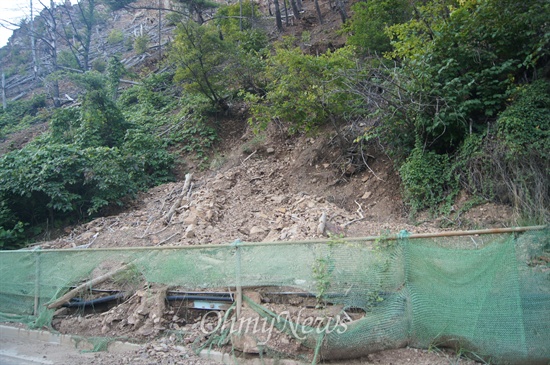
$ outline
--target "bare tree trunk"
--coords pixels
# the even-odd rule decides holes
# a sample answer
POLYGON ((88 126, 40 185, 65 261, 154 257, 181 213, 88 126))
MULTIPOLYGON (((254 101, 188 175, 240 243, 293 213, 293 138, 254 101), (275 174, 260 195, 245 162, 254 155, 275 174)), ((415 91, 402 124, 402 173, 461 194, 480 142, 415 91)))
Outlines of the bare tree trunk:
POLYGON ((162 24, 161 11, 161 0, 159 0, 158 3, 159 8, 158 13, 158 36, 159 54, 159 61, 162 57, 162 50, 161 35, 162 27, 161 22, 162 24))
POLYGON ((289 22, 288 7, 287 0, 283 0, 284 7, 285 19, 285 23, 287 27, 289 26, 289 22))
POLYGON ((34 28, 34 21, 33 6, 33 2, 34 1, 30 0, 30 27, 31 49, 33 61, 33 66, 34 78, 36 79, 38 76, 38 63, 36 51, 36 44, 34 28))
POLYGON ((347 20, 347 14, 345 8, 345 6, 342 0, 336 0, 336 3, 338 10, 340 13, 342 21, 342 23, 345 23, 347 20))
MULTIPOLYGON (((280 8, 279 4, 279 0, 274 0, 275 12, 276 22, 278 30, 281 31, 283 30, 280 8)), ((316 1, 318 0, 314 0, 316 1)))
POLYGON ((323 24, 323 20, 321 12, 319 5, 318 0, 314 0, 314 2, 316 10, 320 24, 323 24))
POLYGON ((239 0, 239 24, 240 30, 242 33, 243 29, 242 20, 243 13, 242 4, 242 0, 239 0))
POLYGON ((2 97, 3 109, 5 110, 7 107, 6 97, 5 88, 5 74, 6 73, 2 72, 2 97))
MULTIPOLYGON (((55 5, 54 0, 50 0, 50 9, 49 13, 51 18, 46 23, 50 29, 50 37, 51 35, 50 45, 52 60, 53 72, 58 71, 57 54, 57 25, 55 17, 55 5)), ((55 108, 60 106, 60 102, 59 98, 60 94, 59 89, 59 84, 56 78, 51 83, 52 91, 52 96, 55 108)))
POLYGON ((290 0, 290 3, 293 10, 294 16, 296 19, 300 19, 301 18, 300 13, 300 11, 297 5, 296 0, 290 0))

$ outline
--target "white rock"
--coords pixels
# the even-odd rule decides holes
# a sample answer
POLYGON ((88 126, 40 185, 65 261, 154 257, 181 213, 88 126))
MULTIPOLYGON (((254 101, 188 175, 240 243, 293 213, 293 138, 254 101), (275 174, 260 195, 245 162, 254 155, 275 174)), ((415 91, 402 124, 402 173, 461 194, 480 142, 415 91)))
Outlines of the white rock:
POLYGON ((191 238, 195 237, 195 233, 194 226, 195 225, 191 224, 186 228, 185 235, 186 238, 191 238))

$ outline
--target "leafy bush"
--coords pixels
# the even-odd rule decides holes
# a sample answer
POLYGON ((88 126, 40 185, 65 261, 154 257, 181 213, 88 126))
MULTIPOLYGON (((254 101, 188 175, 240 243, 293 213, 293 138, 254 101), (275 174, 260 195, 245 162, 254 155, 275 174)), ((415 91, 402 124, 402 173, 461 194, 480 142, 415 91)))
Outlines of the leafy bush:
POLYGON ((249 30, 252 26, 251 20, 253 13, 258 14, 258 6, 249 0, 246 0, 241 3, 237 3, 221 7, 217 12, 217 21, 221 28, 224 35, 231 34, 237 34, 242 25, 242 30, 249 30))
POLYGON ((539 80, 530 85, 521 88, 518 94, 517 100, 500 115, 497 124, 499 137, 510 151, 511 158, 521 155, 528 154, 535 151, 543 156, 550 156, 550 83, 546 80, 539 80))
POLYGON ((82 98, 81 106, 69 109, 59 109, 52 113, 49 134, 40 137, 20 150, 11 152, 0 158, 0 239, 4 238, 5 248, 15 248, 21 246, 25 240, 31 238, 34 230, 47 222, 51 225, 55 221, 85 219, 100 212, 107 205, 122 204, 123 198, 134 195, 142 189, 170 180, 174 157, 166 150, 166 143, 159 139, 142 125, 127 121, 105 89, 107 83, 101 75, 90 72, 79 76, 74 79, 88 91, 82 98))
POLYGON ((134 42, 133 47, 135 52, 139 55, 144 54, 148 49, 149 41, 149 37, 146 35, 140 35, 142 36, 137 36, 134 40, 134 42))
POLYGON ((4 200, 0 200, 0 249, 13 248, 17 248, 21 247, 20 243, 23 239, 24 225, 22 222, 16 220, 14 215, 8 207, 4 200))
POLYGON ((547 80, 540 80, 532 84, 520 88, 517 99, 498 118, 496 131, 490 130, 485 134, 471 135, 461 147, 457 162, 464 186, 472 193, 489 200, 512 205, 524 222, 531 224, 544 224, 550 222, 550 163, 548 159, 550 152, 550 86, 547 80))
POLYGON ((117 29, 113 29, 109 34, 107 38, 107 43, 111 45, 114 45, 120 43, 124 41, 124 34, 121 30, 117 29))
POLYGON ((275 54, 268 56, 266 71, 266 77, 268 81, 266 97, 248 94, 247 99, 252 103, 251 110, 253 115, 249 122, 259 129, 264 129, 273 119, 288 123, 291 133, 307 131, 311 131, 323 124, 331 121, 337 120, 350 111, 350 93, 346 92, 342 75, 349 69, 355 66, 353 59, 353 49, 345 47, 333 52, 328 52, 319 56, 305 54, 298 48, 290 49, 284 46, 278 47, 275 54))
POLYGON ((343 25, 342 31, 349 34, 348 39, 348 44, 356 47, 361 54, 372 53, 382 53, 390 51, 392 49, 389 36, 385 32, 386 28, 395 24, 403 23, 411 19, 412 13, 412 7, 410 2, 405 0, 381 0, 377 1, 359 2, 352 5, 353 15, 350 20, 343 25))
POLYGON ((31 99, 8 102, 5 110, 0 108, 0 135, 9 133, 18 130, 35 122, 43 119, 44 115, 41 115, 40 111, 46 106, 46 97, 43 93, 38 95, 34 95, 31 99))
POLYGON ((102 73, 106 70, 107 66, 107 62, 106 62, 102 59, 98 59, 100 58, 96 59, 92 62, 92 70, 94 70, 100 73, 102 73))
POLYGON ((399 170, 404 189, 404 197, 411 208, 413 214, 418 211, 429 208, 434 212, 440 210, 442 203, 446 203, 450 204, 458 192, 458 180, 453 173, 452 165, 448 156, 437 154, 431 151, 424 151, 421 146, 417 145, 405 162, 399 170))
MULTIPOLYGON (((132 133, 122 149, 101 146, 83 148, 73 144, 58 144, 32 145, 5 155, 0 161, 0 198, 5 212, 11 212, 9 220, 2 216, 0 233, 13 235, 21 231, 23 222, 33 226, 47 220, 51 223, 55 220, 64 219, 71 216, 77 219, 85 218, 96 213, 109 204, 122 204, 122 198, 133 195, 144 188, 169 180, 173 157, 155 141, 150 137, 132 133)), ((16 235, 13 239, 21 239, 20 235, 16 235)))
POLYGON ((482 132, 506 107, 515 90, 514 84, 521 79, 531 79, 536 73, 536 67, 543 67, 548 51, 548 35, 545 29, 547 23, 544 14, 550 10, 548 2, 540 0, 528 0, 520 4, 512 0, 467 0, 450 7, 447 2, 426 2, 415 7, 415 16, 410 21, 388 27, 394 51, 390 54, 402 63, 398 72, 402 74, 401 78, 409 81, 403 86, 412 96, 417 109, 411 118, 415 123, 416 133, 430 149, 440 153, 456 151, 471 132, 482 132))
POLYGON ((71 52, 67 50, 60 50, 58 54, 58 58, 57 60, 59 65, 62 66, 71 68, 76 69, 80 69, 80 64, 78 60, 75 55, 71 52))

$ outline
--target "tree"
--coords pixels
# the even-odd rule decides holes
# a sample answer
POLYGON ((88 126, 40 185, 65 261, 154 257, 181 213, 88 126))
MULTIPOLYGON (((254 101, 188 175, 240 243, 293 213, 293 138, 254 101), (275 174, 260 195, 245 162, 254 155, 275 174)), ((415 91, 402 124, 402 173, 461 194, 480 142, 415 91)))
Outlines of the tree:
POLYGON ((249 100, 253 101, 251 122, 260 128, 264 128, 274 119, 288 124, 291 133, 311 131, 328 122, 336 123, 342 120, 344 115, 352 110, 350 94, 346 89, 343 76, 345 71, 354 67, 353 50, 346 47, 317 56, 305 54, 298 48, 290 48, 283 46, 279 46, 275 54, 271 55, 267 61, 266 76, 269 81, 265 97, 254 95, 249 95, 249 100))
POLYGON ((213 104, 227 110, 227 105, 222 93, 227 89, 227 75, 229 62, 234 52, 234 48, 229 42, 222 40, 216 27, 206 24, 202 26, 193 21, 188 21, 178 25, 174 42, 168 58, 177 66, 175 80, 183 82, 188 90, 199 92, 207 97, 213 104))
POLYGON ((89 70, 89 65, 90 47, 93 34, 93 30, 96 25, 97 19, 97 15, 96 0, 80 0, 76 6, 76 14, 73 14, 73 7, 70 3, 66 3, 61 7, 68 20, 68 26, 63 28, 65 41, 75 56, 81 56, 76 58, 81 70, 85 71, 89 70))
POLYGON ((412 18, 413 8, 410 1, 406 0, 377 0, 379 1, 357 2, 352 7, 353 15, 349 22, 343 26, 343 30, 349 34, 347 44, 354 46, 363 55, 376 53, 382 54, 392 49, 389 37, 384 30, 393 25, 403 23, 408 21, 412 18))
POLYGON ((273 0, 275 8, 275 14, 277 29, 281 32, 283 29, 282 20, 281 16, 279 0, 273 0))
POLYGON ((435 2, 415 7, 415 17, 408 22, 391 26, 387 32, 393 39, 393 57, 402 61, 402 72, 412 79, 406 88, 416 94, 417 103, 428 104, 414 117, 416 132, 426 147, 440 152, 451 152, 457 148, 468 134, 483 130, 505 108, 518 80, 530 81, 547 60, 550 37, 545 29, 547 23, 544 15, 550 10, 550 5, 545 0, 529 0, 521 3, 511 0, 500 1, 492 0, 477 1, 469 0, 456 5, 451 1, 444 3, 435 2))
MULTIPOLYGON (((58 29, 57 18, 55 12, 55 5, 53 0, 50 0, 50 7, 45 6, 41 1, 41 5, 45 8, 41 14, 43 21, 44 32, 39 32, 41 41, 45 47, 47 53, 50 57, 50 72, 55 73, 59 70, 58 59, 58 29)), ((48 83, 52 89, 51 93, 54 104, 56 107, 60 106, 60 99, 59 84, 57 78, 49 78, 48 83)))

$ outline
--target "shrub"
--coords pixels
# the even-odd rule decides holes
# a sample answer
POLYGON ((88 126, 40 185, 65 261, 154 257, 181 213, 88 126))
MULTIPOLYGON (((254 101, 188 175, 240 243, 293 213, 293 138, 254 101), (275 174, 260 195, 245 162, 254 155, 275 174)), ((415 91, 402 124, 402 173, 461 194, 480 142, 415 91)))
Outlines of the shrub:
POLYGON ((133 43, 134 51, 139 55, 143 54, 148 51, 149 37, 146 35, 140 35, 142 36, 137 36, 134 40, 134 45, 133 43))
POLYGON ((124 41, 124 35, 122 31, 118 29, 113 29, 109 34, 107 38, 107 43, 111 45, 114 45, 120 43, 124 41))
POLYGON ((521 88, 515 101, 498 118, 496 131, 489 131, 484 135, 471 135, 461 147, 457 163, 463 184, 471 193, 496 202, 511 204, 524 222, 531 224, 544 224, 550 220, 550 165, 548 158, 550 151, 550 83, 542 80, 521 88))
POLYGON ((95 59, 92 63, 92 70, 102 73, 106 70, 107 66, 107 64, 104 60, 100 59, 95 59))
POLYGON ((411 208, 413 214, 418 211, 429 208, 434 212, 443 208, 442 203, 446 203, 450 204, 458 191, 458 180, 453 174, 453 170, 448 155, 444 154, 443 155, 430 151, 425 151, 417 143, 417 145, 399 170, 404 189, 404 198, 411 208))

